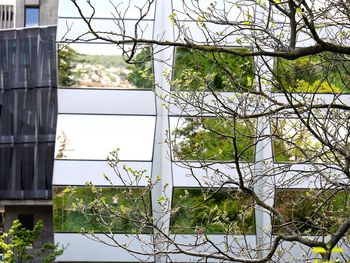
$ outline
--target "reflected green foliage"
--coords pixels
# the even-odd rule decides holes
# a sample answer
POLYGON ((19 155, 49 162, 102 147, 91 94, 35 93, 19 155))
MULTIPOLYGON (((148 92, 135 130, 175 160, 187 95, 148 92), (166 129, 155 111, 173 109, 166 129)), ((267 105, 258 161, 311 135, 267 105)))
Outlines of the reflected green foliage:
POLYGON ((230 189, 223 189, 216 193, 211 189, 206 191, 205 189, 191 189, 175 188, 173 195, 173 213, 171 224, 171 233, 205 233, 209 234, 216 233, 239 234, 255 234, 255 227, 253 207, 253 201, 250 196, 246 196, 240 192, 230 189))
POLYGON ((152 89, 154 85, 154 77, 152 71, 152 50, 150 47, 146 47, 138 54, 137 54, 133 63, 135 64, 132 64, 128 65, 128 69, 131 71, 127 76, 128 81, 134 85, 138 88, 143 89, 152 89))
MULTIPOLYGON (((293 230, 300 234, 305 235, 309 234, 316 235, 327 235, 330 233, 334 233, 345 220, 350 217, 350 206, 349 191, 342 191, 338 192, 330 190, 294 190, 290 189, 286 190, 279 189, 276 193, 275 208, 279 211, 286 222, 293 230)), ((275 233, 284 231, 279 227, 279 223, 275 217, 274 224, 274 229, 275 233)))
POLYGON ((240 161, 252 161, 254 157, 254 145, 255 123, 252 121, 237 121, 235 122, 221 118, 186 118, 184 124, 179 126, 172 132, 175 139, 174 154, 176 159, 199 160, 214 160, 233 161, 235 149, 234 151, 233 137, 236 138, 237 151, 240 161))
POLYGON ((322 149, 321 145, 310 133, 307 129, 300 121, 293 119, 277 119, 272 124, 272 129, 274 137, 273 142, 274 158, 276 162, 297 162, 314 160, 318 155, 322 149))
POLYGON ((0 235, 0 250, 3 255, 3 261, 0 262, 11 263, 24 263, 36 261, 40 259, 43 263, 55 262, 56 257, 57 257, 63 253, 63 248, 58 248, 58 245, 56 245, 49 243, 40 244, 40 237, 43 226, 42 221, 38 221, 38 223, 34 226, 33 230, 29 230, 22 226, 19 220, 15 220, 12 225, 8 233, 4 233, 0 235))
POLYGON ((53 200, 54 204, 54 224, 56 232, 79 232, 83 231, 108 232, 129 232, 131 233, 150 232, 150 229, 145 226, 141 226, 138 216, 150 217, 150 194, 145 189, 139 188, 98 188, 92 186, 88 187, 77 187, 72 189, 61 187, 55 187, 53 200))
POLYGON ((186 89, 197 90, 207 90, 209 89, 217 91, 248 91, 253 89, 253 83, 254 75, 252 58, 245 58, 225 53, 209 52, 205 52, 183 48, 176 48, 175 64, 173 70, 173 80, 172 84, 175 89, 186 90, 186 89))
POLYGON ((66 47, 59 48, 58 51, 58 85, 61 86, 71 86, 75 84, 75 82, 72 76, 73 75, 73 71, 78 60, 77 59, 78 53, 72 48, 68 46, 64 46, 66 47))
POLYGON ((329 93, 350 92, 349 83, 350 85, 350 61, 343 56, 328 53, 324 53, 320 55, 310 56, 303 57, 292 61, 281 58, 277 59, 276 68, 276 86, 275 84, 276 91, 298 92, 315 93, 329 93))
POLYGON ((81 63, 90 64, 97 64, 105 66, 107 68, 116 67, 114 68, 122 67, 126 67, 126 63, 125 62, 121 56, 113 55, 93 55, 79 54, 77 57, 77 61, 80 61, 81 63))
POLYGON ((127 64, 121 55, 95 55, 79 53, 79 50, 76 50, 69 46, 65 46, 58 51, 58 82, 60 86, 86 87, 121 88, 131 89, 133 88, 150 89, 153 87, 152 63, 151 58, 152 53, 150 48, 144 48, 140 53, 135 56, 134 64, 127 64))

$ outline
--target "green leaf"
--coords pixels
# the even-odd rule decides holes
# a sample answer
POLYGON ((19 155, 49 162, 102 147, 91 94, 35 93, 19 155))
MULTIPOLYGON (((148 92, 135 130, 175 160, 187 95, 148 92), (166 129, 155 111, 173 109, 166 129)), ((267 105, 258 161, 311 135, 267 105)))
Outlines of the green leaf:
POLYGON ((342 253, 343 251, 343 249, 339 247, 334 247, 331 252, 334 253, 342 253))
POLYGON ((312 250, 312 252, 317 253, 326 253, 326 249, 325 249, 322 247, 314 247, 312 250))

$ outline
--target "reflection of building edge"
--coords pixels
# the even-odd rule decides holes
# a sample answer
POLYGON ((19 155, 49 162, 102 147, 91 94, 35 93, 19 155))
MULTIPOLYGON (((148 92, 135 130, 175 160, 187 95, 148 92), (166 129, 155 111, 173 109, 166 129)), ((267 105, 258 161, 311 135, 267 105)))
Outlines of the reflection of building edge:
MULTIPOLYGON (((0 32, 0 100, 1 104, 0 121, 0 213, 4 212, 4 228, 7 232, 13 221, 20 215, 33 215, 34 225, 40 218, 44 224, 41 242, 53 242, 52 229, 52 191, 52 179, 54 144, 57 110, 56 65, 55 48, 56 26, 21 29, 12 29, 0 32)), ((23 218, 32 218, 24 216, 23 218)))

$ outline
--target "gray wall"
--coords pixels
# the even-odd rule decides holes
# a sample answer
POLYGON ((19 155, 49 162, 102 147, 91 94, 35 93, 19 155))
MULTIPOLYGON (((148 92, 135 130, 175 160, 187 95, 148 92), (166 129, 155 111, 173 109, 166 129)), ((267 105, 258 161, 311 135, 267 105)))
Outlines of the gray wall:
POLYGON ((4 228, 7 233, 12 224, 14 220, 18 219, 18 214, 34 214, 34 225, 40 220, 42 220, 44 224, 39 242, 36 243, 34 247, 39 246, 43 243, 49 242, 53 243, 53 234, 52 229, 53 231, 52 207, 51 205, 35 206, 30 205, 26 206, 10 205, 12 206, 5 206, 5 221, 4 228))
POLYGON ((57 20, 58 2, 60 1, 54 0, 16 0, 16 20, 15 27, 24 27, 24 14, 25 6, 40 6, 40 26, 49 25, 55 25, 57 24, 57 20))

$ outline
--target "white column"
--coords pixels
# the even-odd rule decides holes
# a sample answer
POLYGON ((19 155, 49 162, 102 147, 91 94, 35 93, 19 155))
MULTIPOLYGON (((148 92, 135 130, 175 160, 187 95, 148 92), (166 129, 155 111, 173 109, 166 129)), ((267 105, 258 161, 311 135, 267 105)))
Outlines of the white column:
MULTIPOLYGON (((169 234, 170 218, 169 208, 171 208, 172 188, 173 186, 170 151, 168 142, 170 141, 169 126, 169 117, 168 110, 165 104, 169 97, 170 93, 170 86, 167 82, 166 78, 163 76, 164 72, 170 72, 173 58, 173 48, 169 48, 153 45, 154 59, 154 71, 156 87, 155 86, 156 98, 156 110, 157 114, 156 118, 155 137, 153 154, 152 173, 152 181, 156 183, 155 187, 152 190, 152 203, 154 222, 159 229, 166 234, 169 234)), ((168 17, 172 12, 172 4, 170 0, 157 0, 155 8, 155 17, 153 39, 162 40, 173 40, 173 26, 168 17)), ((161 251, 166 250, 166 243, 162 241, 162 235, 155 231, 155 249, 161 251)), ((155 257, 155 262, 167 262, 166 255, 160 255, 155 257)))
MULTIPOLYGON (((263 116, 258 118, 257 121, 256 136, 258 141, 256 145, 255 153, 254 176, 254 191, 260 200, 270 206, 273 206, 274 198, 274 186, 273 163, 273 157, 271 133, 271 122, 270 117, 263 116)), ((270 247, 272 230, 272 216, 269 211, 260 206, 256 205, 255 208, 256 232, 256 240, 260 258, 261 257, 265 256, 270 247)), ((261 76, 269 77, 269 70, 261 59, 257 58, 255 62, 257 74, 261 76)), ((262 88, 264 92, 272 94, 271 89, 266 83, 262 83, 263 87, 262 88)), ((262 106, 261 111, 264 111, 264 106, 262 106)), ((265 102, 263 105, 268 106, 265 102)))

